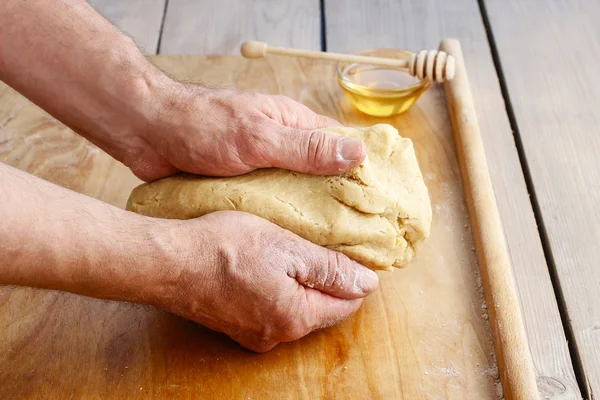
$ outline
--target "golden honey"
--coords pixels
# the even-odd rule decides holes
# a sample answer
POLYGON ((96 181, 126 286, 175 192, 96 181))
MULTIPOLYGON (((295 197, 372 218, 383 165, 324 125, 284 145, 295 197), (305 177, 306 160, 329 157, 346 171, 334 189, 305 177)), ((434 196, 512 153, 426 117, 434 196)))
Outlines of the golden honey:
MULTIPOLYGON (((338 83, 348 96, 353 105, 362 112, 372 116, 381 117, 393 116, 404 112, 412 106, 429 86, 429 82, 413 77, 405 70, 388 67, 376 66, 352 63, 340 63, 338 67, 338 83)), ((403 50, 391 49, 376 49, 355 53, 360 55, 402 59, 409 60, 412 53, 403 50)))

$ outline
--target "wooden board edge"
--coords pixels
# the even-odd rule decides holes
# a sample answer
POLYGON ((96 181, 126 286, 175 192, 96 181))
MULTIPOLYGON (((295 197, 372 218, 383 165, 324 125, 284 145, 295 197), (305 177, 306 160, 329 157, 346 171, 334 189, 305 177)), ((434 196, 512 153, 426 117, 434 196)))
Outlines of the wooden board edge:
POLYGON ((456 61, 456 74, 453 80, 444 83, 448 109, 450 114, 467 204, 475 242, 485 296, 490 318, 493 340, 505 398, 531 400, 539 398, 532 358, 528 343, 515 281, 505 240, 503 228, 495 198, 468 78, 460 44, 457 39, 445 39, 440 44, 440 49, 453 56, 456 61))

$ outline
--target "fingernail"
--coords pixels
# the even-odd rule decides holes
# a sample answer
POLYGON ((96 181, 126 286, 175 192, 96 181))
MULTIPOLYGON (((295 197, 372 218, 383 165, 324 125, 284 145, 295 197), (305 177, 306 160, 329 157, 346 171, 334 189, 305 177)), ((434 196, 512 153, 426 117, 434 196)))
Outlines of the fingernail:
POLYGON ((345 161, 355 161, 360 159, 364 153, 362 140, 351 138, 341 140, 338 144, 337 151, 338 157, 345 161))
POLYGON ((369 293, 373 291, 377 288, 379 281, 378 275, 373 271, 367 268, 363 268, 358 272, 359 276, 357 281, 357 285, 363 293, 369 293))

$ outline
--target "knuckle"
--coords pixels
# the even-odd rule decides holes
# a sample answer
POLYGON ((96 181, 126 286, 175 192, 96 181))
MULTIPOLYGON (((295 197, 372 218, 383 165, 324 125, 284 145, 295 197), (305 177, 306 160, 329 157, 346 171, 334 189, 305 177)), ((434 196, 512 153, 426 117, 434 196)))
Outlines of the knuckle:
POLYGON ((307 327, 302 323, 298 321, 294 321, 296 322, 292 322, 287 326, 286 331, 282 338, 282 341, 291 341, 296 340, 306 335, 308 331, 307 327))
POLYGON ((272 347, 279 342, 276 335, 277 327, 267 323, 257 330, 253 332, 249 335, 250 340, 248 340, 253 347, 272 347))
POLYGON ((280 342, 267 342, 259 340, 260 341, 251 342, 250 344, 246 345, 241 344, 243 345, 242 346, 247 348, 255 352, 260 353, 265 353, 273 349, 280 342))
POLYGON ((263 104, 268 97, 267 97, 260 93, 256 92, 248 91, 242 92, 235 92, 235 101, 239 104, 246 106, 263 104))
POLYGON ((327 279, 324 283, 328 288, 342 287, 345 282, 346 277, 343 268, 343 262, 342 255, 337 252, 328 252, 328 261, 327 270, 329 271, 327 279))
POLYGON ((248 162, 254 166, 262 167, 266 166, 268 157, 277 146, 277 136, 272 134, 271 130, 265 127, 263 116, 251 114, 249 114, 244 131, 240 137, 240 142, 237 146, 239 150, 239 157, 243 160, 248 162))
POLYGON ((277 319, 276 325, 274 333, 274 338, 281 341, 288 339, 295 333, 297 328, 293 319, 290 315, 283 315, 285 316, 280 316, 277 319))
POLYGON ((277 345, 279 342, 272 340, 265 339, 262 334, 256 332, 250 333, 241 331, 237 334, 229 334, 229 336, 241 346, 254 352, 261 353, 267 352, 277 345))
POLYGON ((338 121, 326 116, 320 115, 319 118, 319 123, 326 127, 333 127, 342 125, 338 122, 338 121))
POLYGON ((325 158, 330 152, 330 147, 328 137, 325 133, 317 131, 313 131, 306 137, 304 145, 304 152, 307 162, 314 167, 319 167, 323 162, 325 158))
POLYGON ((291 99, 288 97, 284 95, 274 95, 270 96, 270 100, 271 99, 273 104, 275 104, 279 103, 284 104, 288 103, 291 99))
POLYGON ((282 95, 271 96, 273 101, 273 105, 272 110, 277 113, 272 117, 277 120, 286 126, 297 126, 299 122, 299 119, 303 113, 302 105, 289 97, 282 95))
POLYGON ((278 95, 270 95, 266 96, 261 94, 261 97, 253 99, 258 106, 261 111, 270 118, 274 120, 279 120, 282 114, 281 110, 281 106, 284 102, 284 96, 278 95))
POLYGON ((330 274, 330 271, 332 271, 330 264, 331 261, 328 255, 327 261, 327 265, 323 268, 321 268, 315 272, 315 274, 314 281, 317 286, 323 288, 327 287, 327 282, 329 278, 330 274))
POLYGON ((272 339, 282 342, 285 341, 293 341, 306 335, 309 331, 309 322, 305 312, 302 311, 302 307, 299 302, 289 302, 286 306, 279 309, 275 315, 276 326, 274 329, 274 334, 272 339))
POLYGON ((327 259, 327 269, 326 267, 327 274, 323 282, 323 287, 330 287, 334 280, 335 280, 335 276, 337 271, 337 258, 336 253, 328 252, 327 259))
POLYGON ((251 110, 247 110, 244 115, 239 118, 242 122, 241 129, 239 129, 239 137, 245 144, 252 145, 262 142, 269 137, 266 134, 264 116, 251 110))
POLYGON ((337 266, 337 278, 336 283, 339 288, 343 287, 349 282, 354 282, 357 276, 357 270, 349 262, 348 258, 342 253, 336 252, 337 266))

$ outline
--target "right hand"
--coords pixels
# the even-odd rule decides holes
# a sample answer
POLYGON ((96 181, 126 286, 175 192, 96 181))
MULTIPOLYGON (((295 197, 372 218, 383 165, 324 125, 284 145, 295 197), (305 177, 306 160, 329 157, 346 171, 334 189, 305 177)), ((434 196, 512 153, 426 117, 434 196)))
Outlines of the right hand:
POLYGON ((256 352, 266 352, 282 342, 294 341, 317 329, 333 325, 345 319, 358 309, 364 297, 376 290, 378 283, 378 275, 340 253, 315 245, 268 221, 250 214, 232 211, 224 211, 185 221, 160 220, 160 232, 161 253, 168 256, 162 267, 169 276, 157 301, 157 306, 226 334, 243 346, 256 352))

